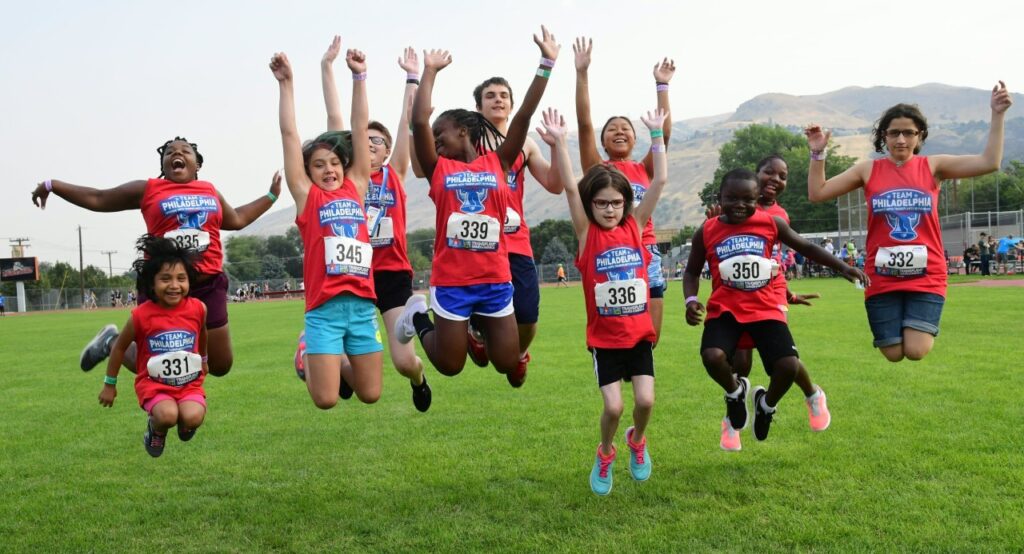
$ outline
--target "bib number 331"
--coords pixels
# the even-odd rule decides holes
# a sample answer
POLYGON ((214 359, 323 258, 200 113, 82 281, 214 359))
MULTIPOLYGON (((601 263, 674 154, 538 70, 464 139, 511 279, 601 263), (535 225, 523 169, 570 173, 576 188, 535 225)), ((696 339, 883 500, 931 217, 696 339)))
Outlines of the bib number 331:
POLYGON ((202 359, 200 355, 192 352, 182 351, 175 351, 162 354, 148 359, 147 370, 150 378, 161 383, 173 386, 183 386, 199 378, 202 372, 202 359))

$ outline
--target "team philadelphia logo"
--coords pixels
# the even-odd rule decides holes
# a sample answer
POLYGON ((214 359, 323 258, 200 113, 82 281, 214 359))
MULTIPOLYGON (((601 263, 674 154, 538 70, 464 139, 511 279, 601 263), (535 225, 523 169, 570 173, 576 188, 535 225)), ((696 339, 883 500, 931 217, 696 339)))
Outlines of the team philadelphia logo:
POLYGON ((194 351, 194 347, 196 343, 196 335, 190 331, 182 330, 172 330, 161 332, 147 338, 147 342, 149 351, 155 354, 182 351, 194 351))
POLYGON ((513 170, 509 170, 506 174, 506 181, 509 188, 514 192, 517 188, 517 182, 518 172, 513 170))
POLYGON ((218 209, 217 198, 203 195, 174 195, 160 202, 160 209, 165 216, 175 216, 178 223, 179 228, 192 229, 200 229, 207 222, 210 213, 216 213, 218 209))
POLYGON ((619 247, 604 251, 595 258, 595 269, 600 273, 604 273, 609 281, 623 281, 637 278, 637 269, 643 267, 643 258, 640 250, 626 247, 619 247))
POLYGON ((920 222, 923 214, 929 214, 933 208, 931 195, 915 189, 896 189, 871 197, 871 205, 872 213, 884 215, 888 224, 891 228, 890 237, 895 240, 903 242, 914 240, 919 236, 916 229, 920 222))
POLYGON ((634 183, 630 183, 633 191, 633 206, 638 205, 643 199, 647 191, 647 187, 640 184, 634 183))
POLYGON ((482 213, 485 209, 484 204, 487 200, 490 189, 497 189, 498 181, 495 175, 489 172, 478 173, 469 171, 465 171, 445 176, 444 185, 446 189, 454 190, 460 203, 460 212, 474 214, 482 213))
POLYGON ((387 208, 395 206, 396 202, 395 195, 393 191, 383 184, 375 184, 371 183, 368 189, 365 199, 366 205, 371 206, 375 206, 381 208, 387 208))
POLYGON ((365 224, 365 214, 357 202, 348 199, 331 201, 321 207, 318 212, 319 219, 321 226, 330 226, 334 236, 353 238, 358 238, 360 224, 365 224))
POLYGON ((715 252, 718 259, 723 261, 734 256, 745 255, 764 256, 766 249, 766 238, 754 235, 735 235, 727 238, 723 241, 715 246, 715 252))

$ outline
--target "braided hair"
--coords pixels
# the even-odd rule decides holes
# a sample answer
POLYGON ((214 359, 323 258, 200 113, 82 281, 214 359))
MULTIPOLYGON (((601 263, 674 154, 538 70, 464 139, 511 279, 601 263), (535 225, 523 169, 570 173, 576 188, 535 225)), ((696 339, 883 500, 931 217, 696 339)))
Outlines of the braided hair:
POLYGON ((156 277, 162 268, 180 263, 184 266, 189 280, 190 287, 196 282, 198 274, 194 264, 199 255, 196 250, 187 248, 180 245, 173 240, 149 234, 145 234, 138 239, 136 247, 143 255, 134 261, 132 268, 137 273, 137 290, 144 292, 150 300, 156 300, 154 285, 156 277))
POLYGON ((479 155, 496 150, 503 143, 505 136, 489 121, 481 113, 462 109, 451 109, 444 112, 435 120, 435 124, 445 118, 450 118, 457 127, 468 129, 471 144, 479 155))
POLYGON ((351 166, 353 154, 351 132, 349 131, 328 131, 307 142, 302 148, 303 158, 303 163, 308 175, 308 168, 313 152, 318 149, 323 148, 331 151, 336 154, 341 161, 344 169, 348 170, 351 166))
POLYGON ((157 148, 157 151, 160 157, 160 164, 161 170, 159 177, 165 177, 162 166, 163 164, 164 153, 171 144, 178 141, 185 142, 191 147, 196 157, 197 165, 201 167, 204 159, 202 155, 199 151, 196 143, 189 142, 187 138, 179 136, 176 136, 174 139, 166 141, 163 145, 157 148))

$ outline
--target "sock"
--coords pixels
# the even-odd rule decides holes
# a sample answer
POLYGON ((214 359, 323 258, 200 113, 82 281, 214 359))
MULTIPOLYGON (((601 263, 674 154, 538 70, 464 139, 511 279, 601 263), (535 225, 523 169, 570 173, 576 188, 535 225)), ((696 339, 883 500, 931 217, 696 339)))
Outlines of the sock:
POLYGON ((822 393, 821 389, 816 387, 816 389, 814 393, 808 396, 806 396, 806 400, 810 401, 815 399, 819 397, 822 393))
POLYGON ((730 393, 726 393, 726 396, 732 399, 738 399, 741 395, 742 389, 742 385, 739 385, 736 390, 730 393))
POLYGON ((766 394, 761 396, 759 403, 762 410, 766 413, 773 413, 777 410, 774 407, 768 406, 766 399, 766 394))
POLYGON ((425 334, 434 330, 434 326, 427 313, 421 312, 413 314, 413 325, 416 331, 417 336, 422 340, 425 334))

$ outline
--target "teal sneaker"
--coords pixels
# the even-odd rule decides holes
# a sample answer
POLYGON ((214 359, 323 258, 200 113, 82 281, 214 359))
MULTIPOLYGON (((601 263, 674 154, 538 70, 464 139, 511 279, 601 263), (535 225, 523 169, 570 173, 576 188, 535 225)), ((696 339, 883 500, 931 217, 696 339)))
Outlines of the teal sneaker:
POLYGON ((598 495, 604 496, 609 494, 612 488, 613 480, 613 466, 617 453, 614 449, 610 455, 606 456, 601 452, 601 448, 599 443, 597 450, 595 462, 590 475, 590 485, 593 492, 598 495))
POLYGON ((625 433, 625 439, 630 450, 630 472, 633 479, 637 481, 645 481, 649 479, 652 467, 652 463, 647 451, 646 437, 643 438, 639 444, 632 442, 632 434, 634 427, 630 426, 625 433))

